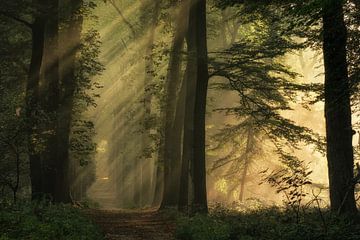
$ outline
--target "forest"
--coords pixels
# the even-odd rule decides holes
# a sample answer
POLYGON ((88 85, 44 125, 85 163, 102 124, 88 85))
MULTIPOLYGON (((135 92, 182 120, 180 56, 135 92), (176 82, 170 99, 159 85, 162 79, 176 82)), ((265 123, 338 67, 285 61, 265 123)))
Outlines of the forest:
POLYGON ((26 239, 41 240, 113 240, 117 239, 152 240, 360 240, 360 0, 22 0, 0 0, 0 240, 26 239))

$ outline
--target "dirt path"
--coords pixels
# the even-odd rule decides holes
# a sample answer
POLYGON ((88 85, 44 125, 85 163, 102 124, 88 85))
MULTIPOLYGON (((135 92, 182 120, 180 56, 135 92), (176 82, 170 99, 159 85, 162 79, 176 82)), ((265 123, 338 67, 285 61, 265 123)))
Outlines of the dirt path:
POLYGON ((85 212, 96 224, 98 224, 105 234, 107 240, 174 240, 175 222, 168 217, 155 211, 129 211, 107 210, 92 210, 85 212))

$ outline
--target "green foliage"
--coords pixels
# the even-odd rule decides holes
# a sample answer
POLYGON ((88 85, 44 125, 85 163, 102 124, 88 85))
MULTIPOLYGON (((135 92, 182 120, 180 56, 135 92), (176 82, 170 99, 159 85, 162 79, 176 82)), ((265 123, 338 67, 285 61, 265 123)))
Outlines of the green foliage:
POLYGON ((54 205, 46 203, 31 203, 24 202, 14 205, 8 205, 3 203, 0 207, 0 229, 2 230, 0 234, 0 239, 5 240, 19 239, 46 240, 81 240, 101 240, 103 237, 98 230, 79 210, 67 205, 54 205))
MULTIPOLYGON (((322 84, 300 84, 296 82, 297 73, 291 71, 289 67, 284 64, 284 55, 303 48, 303 44, 299 41, 294 41, 294 33, 287 31, 289 19, 284 7, 263 1, 264 4, 254 4, 250 1, 243 1, 241 5, 221 10, 223 25, 219 24, 218 28, 226 28, 225 35, 234 35, 229 44, 223 44, 225 48, 210 54, 211 77, 221 77, 221 82, 217 78, 211 86, 216 90, 221 90, 224 94, 228 91, 237 91, 239 98, 238 106, 216 109, 214 111, 221 111, 228 115, 236 117, 237 121, 224 127, 219 131, 212 135, 210 150, 220 152, 225 150, 225 146, 230 148, 226 155, 214 161, 211 170, 228 167, 230 171, 226 171, 226 177, 237 184, 246 176, 246 169, 255 166, 254 162, 263 160, 274 163, 279 160, 283 164, 289 167, 296 168, 301 161, 294 154, 294 149, 301 149, 304 143, 311 146, 320 153, 325 153, 324 138, 309 128, 300 126, 290 119, 284 117, 283 112, 292 110, 291 103, 298 103, 298 95, 305 94, 303 106, 307 107, 307 101, 313 102, 322 92, 322 84), (268 151, 274 152, 277 158, 269 157, 268 151)), ((239 1, 220 1, 219 4, 223 4, 240 3, 239 1)), ((214 45, 219 46, 218 42, 214 45)))
POLYGON ((306 167, 300 165, 298 166, 293 166, 289 169, 283 169, 278 171, 274 171, 269 174, 268 175, 268 171, 264 171, 263 174, 267 174, 263 180, 265 182, 269 183, 272 187, 276 188, 277 193, 282 193, 285 198, 284 202, 288 210, 294 214, 298 223, 300 218, 300 212, 304 204, 304 198, 308 195, 308 191, 306 191, 306 187, 312 184, 311 180, 309 176, 312 172, 306 167))
POLYGON ((99 58, 101 42, 100 41, 100 36, 98 31, 94 29, 91 29, 84 33, 81 40, 81 44, 79 48, 80 56, 77 60, 76 87, 76 91, 75 96, 77 100, 76 106, 74 110, 82 110, 89 106, 97 107, 95 101, 99 96, 97 92, 98 89, 102 88, 102 85, 95 81, 92 81, 94 77, 102 73, 104 66, 100 63, 99 58))
POLYGON ((359 239, 360 235, 360 225, 353 222, 347 219, 333 215, 329 212, 325 212, 322 219, 316 209, 309 209, 305 212, 301 221, 297 222, 295 218, 291 218, 288 212, 278 208, 268 208, 266 209, 261 209, 241 213, 237 212, 220 211, 215 212, 208 216, 198 216, 188 219, 181 219, 177 227, 177 237, 182 240, 215 239, 242 240, 337 240, 352 240, 359 239))
MULTIPOLYGON (((28 48, 32 45, 29 39, 30 34, 27 28, 8 17, 0 14, 0 31, 6 33, 0 36, 0 108, 0 199, 11 197, 14 198, 17 192, 23 189, 27 182, 26 174, 28 173, 26 137, 25 133, 26 125, 24 106, 24 89, 28 71, 27 67, 29 54, 28 48)), ((2 5, 2 10, 8 10, 7 7, 21 5, 18 1, 5 1, 2 5)), ((22 5, 16 15, 25 11, 22 5)), ((10 15, 14 12, 8 11, 10 15)))
MULTIPOLYGON (((72 111, 72 117, 70 143, 70 150, 72 162, 70 168, 74 169, 72 172, 72 197, 76 200, 82 201, 86 191, 94 181, 96 168, 94 159, 97 146, 94 140, 96 134, 94 124, 88 116, 88 112, 97 106, 96 100, 100 97, 99 92, 103 87, 96 79, 105 69, 99 59, 101 43, 99 32, 91 26, 87 28, 85 23, 90 22, 93 23, 97 21, 96 16, 92 13, 97 4, 91 1, 84 1, 82 5, 79 9, 79 15, 72 16, 73 19, 68 19, 68 25, 79 16, 84 19, 82 25, 83 30, 78 51, 76 62, 75 84, 74 103, 72 111)), ((85 205, 88 206, 87 202, 85 199, 85 205)))
POLYGON ((192 218, 183 218, 179 219, 178 224, 178 228, 176 234, 177 238, 184 240, 224 240, 229 239, 230 235, 230 226, 224 222, 220 221, 221 220, 215 218, 211 218, 205 215, 197 215, 192 218))
POLYGON ((91 199, 86 197, 87 198, 82 199, 79 203, 79 205, 81 208, 88 209, 98 209, 100 208, 100 204, 97 202, 91 199))

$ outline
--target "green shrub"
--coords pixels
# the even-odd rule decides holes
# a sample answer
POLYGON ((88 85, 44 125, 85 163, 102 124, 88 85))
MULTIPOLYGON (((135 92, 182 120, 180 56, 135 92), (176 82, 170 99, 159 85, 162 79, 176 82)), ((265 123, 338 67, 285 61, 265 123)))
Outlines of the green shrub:
POLYGON ((346 218, 339 217, 327 211, 323 210, 322 215, 320 215, 318 209, 309 209, 303 212, 299 222, 299 217, 293 215, 291 211, 287 211, 280 208, 274 208, 261 209, 245 212, 237 212, 217 209, 208 216, 196 216, 192 218, 184 218, 180 219, 177 227, 177 238, 181 240, 264 240, 355 240, 360 240, 360 225, 346 218))
POLYGON ((57 205, 46 203, 33 203, 24 202, 14 205, 2 204, 0 207, 0 240, 24 239, 35 240, 100 240, 104 239, 98 230, 79 210, 67 205, 57 205))
POLYGON ((176 234, 177 238, 184 240, 225 240, 229 239, 230 235, 230 227, 226 223, 221 221, 221 220, 204 215, 197 215, 192 218, 182 218, 178 220, 178 226, 176 234))

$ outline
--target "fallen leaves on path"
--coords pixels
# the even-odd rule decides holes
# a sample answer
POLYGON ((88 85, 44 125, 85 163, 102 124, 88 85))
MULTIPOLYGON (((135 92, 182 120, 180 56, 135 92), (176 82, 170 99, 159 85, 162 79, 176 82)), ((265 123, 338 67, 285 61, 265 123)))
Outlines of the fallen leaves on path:
POLYGON ((106 236, 106 240, 171 240, 175 239, 174 235, 175 229, 175 222, 170 217, 156 211, 131 211, 109 210, 87 210, 86 213, 102 230, 106 236))

